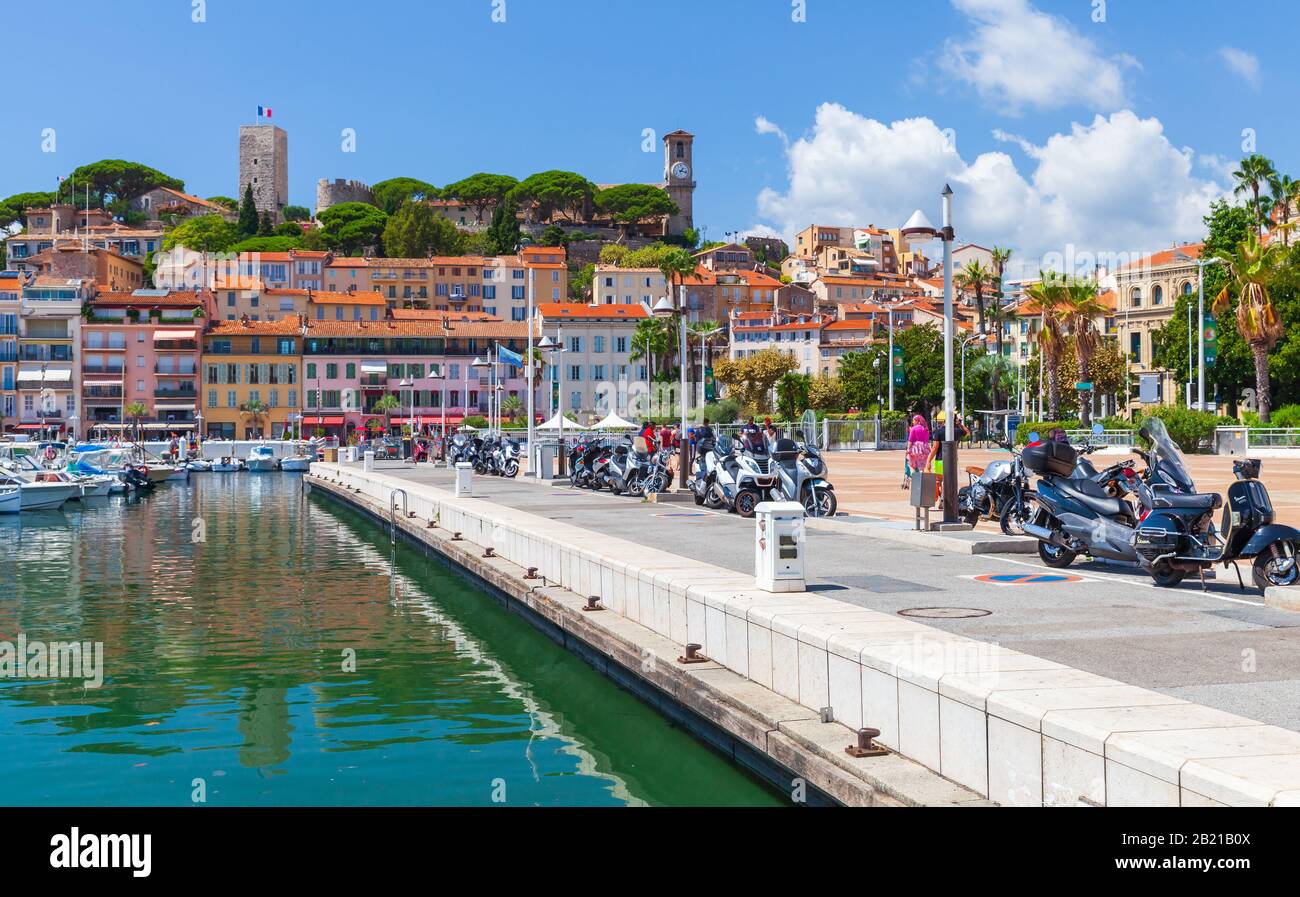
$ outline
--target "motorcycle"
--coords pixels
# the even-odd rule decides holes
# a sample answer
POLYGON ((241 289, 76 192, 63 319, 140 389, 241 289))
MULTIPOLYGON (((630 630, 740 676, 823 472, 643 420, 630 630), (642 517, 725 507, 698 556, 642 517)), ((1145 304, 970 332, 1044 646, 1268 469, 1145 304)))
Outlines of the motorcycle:
POLYGON ((729 436, 718 436, 706 452, 707 443, 700 445, 701 453, 691 487, 697 504, 705 504, 714 508, 725 508, 746 518, 753 517, 758 504, 769 496, 778 479, 772 471, 772 461, 766 450, 755 445, 743 451, 729 436))
POLYGON ((519 445, 517 441, 509 438, 501 438, 495 443, 492 459, 492 473, 509 478, 517 476, 519 469, 519 445))
POLYGON ((788 501, 796 501, 803 504, 807 516, 822 517, 834 517, 837 509, 837 501, 833 486, 825 477, 827 468, 824 460, 816 447, 807 442, 800 443, 788 437, 779 437, 773 445, 772 454, 777 481, 772 491, 772 498, 788 501))
POLYGON ((973 525, 980 519, 998 520, 1004 535, 1022 535, 1024 522, 1032 518, 1035 495, 1030 487, 1029 478, 1020 455, 1010 443, 1000 442, 1000 446, 1011 453, 1011 458, 994 460, 985 467, 966 467, 969 483, 958 491, 958 512, 964 521, 973 525))
POLYGON ((1189 572, 1200 573, 1204 588, 1204 571, 1216 564, 1233 565, 1244 592, 1237 560, 1252 560, 1252 583, 1263 592, 1270 586, 1294 586, 1300 574, 1297 564, 1300 529, 1276 523, 1268 490, 1258 478, 1262 465, 1258 459, 1234 460, 1233 471, 1236 480, 1228 487, 1226 504, 1217 493, 1197 493, 1181 453, 1160 420, 1152 417, 1144 422, 1138 433, 1151 443, 1150 452, 1137 451, 1158 475, 1138 485, 1137 493, 1142 508, 1134 541, 1137 554, 1157 585, 1169 587, 1177 585, 1189 572), (1224 506, 1220 528, 1213 523, 1213 511, 1224 506))

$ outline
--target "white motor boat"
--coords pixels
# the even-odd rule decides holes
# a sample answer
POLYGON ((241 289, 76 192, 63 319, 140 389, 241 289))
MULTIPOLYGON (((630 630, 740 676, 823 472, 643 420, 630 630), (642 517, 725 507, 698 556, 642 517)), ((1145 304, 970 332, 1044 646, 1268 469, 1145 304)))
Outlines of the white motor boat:
POLYGON ((296 455, 296 456, 280 460, 280 468, 282 471, 295 472, 304 472, 308 470, 312 459, 305 455, 296 455))
POLYGON ((213 470, 213 462, 205 459, 193 459, 187 462, 187 468, 192 472, 207 472, 213 470))
POLYGON ((0 482, 0 514, 17 513, 21 510, 21 486, 15 482, 7 484, 0 482))
POLYGON ((243 462, 236 458, 232 457, 223 457, 212 462, 209 469, 213 472, 238 472, 244 469, 243 462))
POLYGON ((80 487, 75 484, 62 482, 55 480, 28 480, 11 471, 0 475, 0 488, 16 485, 19 489, 20 499, 20 510, 53 510, 59 508, 70 499, 80 497, 80 487))
POLYGON ((265 472, 277 470, 278 465, 274 451, 270 446, 263 444, 252 446, 247 463, 247 470, 254 472, 265 472))

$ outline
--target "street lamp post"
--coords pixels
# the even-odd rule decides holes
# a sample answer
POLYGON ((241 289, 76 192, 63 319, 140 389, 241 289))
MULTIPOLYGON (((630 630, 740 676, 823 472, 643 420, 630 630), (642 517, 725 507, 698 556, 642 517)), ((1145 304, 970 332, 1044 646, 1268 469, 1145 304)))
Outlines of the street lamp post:
POLYGON ((566 475, 567 456, 564 447, 564 430, 562 373, 563 333, 561 324, 556 331, 558 335, 556 339, 543 335, 537 346, 546 355, 553 371, 558 379, 554 382, 558 384, 554 389, 557 399, 556 403, 558 426, 558 468, 560 476, 566 475))
POLYGON ((688 361, 686 350, 686 321, 684 295, 685 289, 684 284, 681 288, 681 307, 676 307, 669 296, 662 297, 653 308, 654 315, 663 319, 677 317, 679 326, 680 398, 681 406, 680 431, 679 485, 682 489, 686 489, 689 461, 689 447, 686 439, 689 397, 687 391, 687 380, 686 369, 688 361))
POLYGON ((413 405, 414 400, 413 389, 413 380, 404 377, 399 383, 399 389, 410 390, 410 401, 407 408, 409 408, 406 426, 410 428, 411 436, 409 440, 404 437, 403 442, 404 451, 408 457, 414 457, 413 448, 414 444, 413 405))

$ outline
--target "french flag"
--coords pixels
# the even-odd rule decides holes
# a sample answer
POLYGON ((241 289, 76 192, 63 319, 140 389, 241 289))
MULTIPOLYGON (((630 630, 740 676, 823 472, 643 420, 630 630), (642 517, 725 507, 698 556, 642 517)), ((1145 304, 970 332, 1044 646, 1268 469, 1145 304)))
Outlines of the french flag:
POLYGON ((269 107, 264 107, 259 105, 257 108, 258 117, 263 117, 268 118, 272 117, 272 109, 269 107))

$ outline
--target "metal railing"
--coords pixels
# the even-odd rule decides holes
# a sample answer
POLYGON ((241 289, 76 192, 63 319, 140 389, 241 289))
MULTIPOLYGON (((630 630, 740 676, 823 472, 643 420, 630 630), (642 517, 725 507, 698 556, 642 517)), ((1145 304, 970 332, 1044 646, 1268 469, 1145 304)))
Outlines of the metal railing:
POLYGON ((1136 433, 1131 430, 1105 430, 1100 434, 1095 434, 1089 430, 1076 429, 1066 431, 1070 442, 1076 444, 1088 443, 1095 446, 1131 447, 1135 445, 1136 433))
POLYGON ((1300 428, 1246 428, 1247 448, 1295 448, 1300 447, 1300 428))

